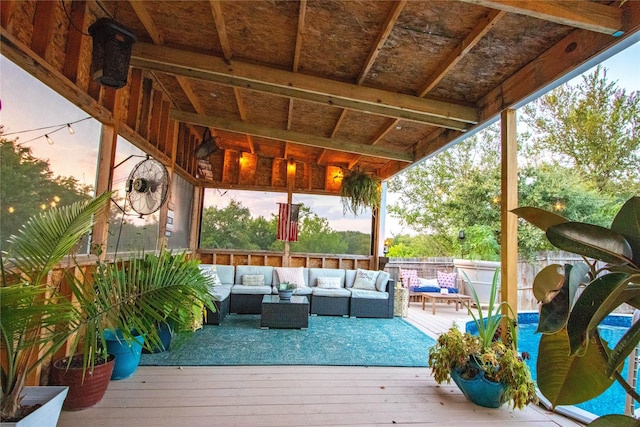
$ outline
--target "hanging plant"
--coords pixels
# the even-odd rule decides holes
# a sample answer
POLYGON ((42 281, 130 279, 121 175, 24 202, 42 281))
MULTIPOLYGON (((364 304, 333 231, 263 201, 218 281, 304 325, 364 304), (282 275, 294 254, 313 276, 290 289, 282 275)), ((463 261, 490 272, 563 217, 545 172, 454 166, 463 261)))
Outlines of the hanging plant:
POLYGON ((344 177, 342 181, 340 194, 343 207, 343 214, 349 211, 353 212, 357 217, 359 211, 363 211, 367 208, 379 208, 380 200, 379 180, 377 178, 359 170, 354 170, 344 177))

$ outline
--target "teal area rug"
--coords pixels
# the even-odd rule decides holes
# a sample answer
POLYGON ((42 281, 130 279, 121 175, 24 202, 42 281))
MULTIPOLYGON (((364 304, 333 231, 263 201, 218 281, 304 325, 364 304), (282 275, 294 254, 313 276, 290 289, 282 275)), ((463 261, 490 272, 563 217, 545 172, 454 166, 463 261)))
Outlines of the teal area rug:
POLYGON ((208 366, 243 365, 309 365, 426 367, 428 363, 428 351, 435 341, 401 318, 385 319, 350 318, 327 316, 310 316, 308 329, 259 329, 260 316, 230 314, 220 326, 207 325, 194 333, 178 346, 167 352, 151 354, 142 354, 140 365, 153 366, 208 366))

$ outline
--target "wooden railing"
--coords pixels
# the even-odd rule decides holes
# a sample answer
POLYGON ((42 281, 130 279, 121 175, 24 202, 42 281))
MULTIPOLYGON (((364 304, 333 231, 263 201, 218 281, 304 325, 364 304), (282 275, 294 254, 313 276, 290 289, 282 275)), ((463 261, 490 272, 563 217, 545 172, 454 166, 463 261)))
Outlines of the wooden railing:
POLYGON ((287 264, 285 261, 285 256, 283 252, 269 251, 252 251, 220 249, 210 250, 200 249, 196 252, 202 263, 209 264, 230 265, 234 266, 241 265, 270 266, 279 267, 283 266, 315 268, 366 269, 375 269, 376 265, 374 256, 335 254, 299 253, 291 253, 287 264))

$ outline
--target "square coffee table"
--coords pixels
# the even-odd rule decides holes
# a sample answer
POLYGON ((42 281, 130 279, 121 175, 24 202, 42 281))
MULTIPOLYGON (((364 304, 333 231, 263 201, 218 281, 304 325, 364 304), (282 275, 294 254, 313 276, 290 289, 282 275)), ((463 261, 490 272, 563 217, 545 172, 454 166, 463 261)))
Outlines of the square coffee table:
POLYGON ((291 328, 304 329, 308 328, 309 306, 309 302, 306 296, 292 296, 290 300, 281 300, 278 295, 264 295, 261 307, 261 323, 260 327, 263 329, 272 328, 291 328))

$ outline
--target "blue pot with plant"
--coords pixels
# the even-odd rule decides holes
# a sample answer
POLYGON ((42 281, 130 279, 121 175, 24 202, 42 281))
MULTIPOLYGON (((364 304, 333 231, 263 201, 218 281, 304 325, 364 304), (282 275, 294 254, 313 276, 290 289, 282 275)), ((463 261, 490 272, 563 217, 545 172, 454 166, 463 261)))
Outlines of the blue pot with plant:
POLYGON ((115 356, 115 363, 111 379, 116 380, 128 378, 136 371, 140 361, 142 349, 144 345, 144 336, 136 333, 133 334, 134 340, 125 340, 121 330, 117 329, 115 331, 107 330, 103 334, 107 345, 107 352, 115 356))

